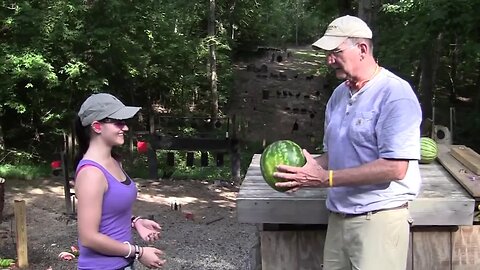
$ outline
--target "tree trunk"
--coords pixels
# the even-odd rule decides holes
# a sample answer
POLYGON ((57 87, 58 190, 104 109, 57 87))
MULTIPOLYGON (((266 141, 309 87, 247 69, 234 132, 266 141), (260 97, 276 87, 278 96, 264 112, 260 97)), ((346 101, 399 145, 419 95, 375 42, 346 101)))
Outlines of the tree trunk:
POLYGON ((421 61, 422 70, 421 74, 419 91, 420 90, 421 97, 420 99, 422 107, 422 113, 424 118, 428 118, 432 119, 433 116, 432 111, 434 101, 433 88, 433 68, 432 61, 433 63, 432 54, 432 50, 427 50, 423 55, 421 61))
POLYGON ((236 0, 233 0, 230 5, 229 11, 229 15, 228 22, 229 20, 228 33, 229 38, 230 36, 231 41, 235 40, 235 16, 236 0))
POLYGON ((352 1, 350 0, 340 0, 336 3, 338 3, 339 14, 340 16, 347 15, 355 15, 352 6, 352 1))
POLYGON ((373 37, 377 37, 376 26, 376 21, 377 15, 381 6, 381 0, 359 0, 358 5, 358 17, 365 21, 369 26, 371 29, 373 33, 373 37))
POLYGON ((452 104, 450 105, 453 106, 456 101, 457 97, 456 88, 455 89, 457 78, 457 72, 459 53, 460 50, 459 45, 459 41, 457 36, 455 36, 455 39, 453 43, 455 45, 450 53, 451 57, 451 67, 449 77, 450 75, 450 100, 452 104))
POLYGON ((434 90, 436 78, 436 74, 438 65, 442 36, 440 33, 435 40, 435 41, 426 46, 425 50, 422 55, 421 64, 422 69, 419 88, 421 96, 420 100, 422 107, 423 119, 428 118, 432 119, 435 125, 435 116, 433 111, 435 104, 435 99, 434 90))
POLYGON ((0 124, 0 150, 4 150, 5 149, 5 145, 3 131, 1 123, 0 124))
POLYGON ((212 123, 215 123, 218 115, 218 101, 217 78, 216 56, 215 35, 215 13, 216 7, 215 0, 210 0, 209 9, 208 32, 209 51, 208 72, 208 77, 210 85, 211 93, 211 111, 212 123))
POLYGON ((420 59, 420 63, 418 63, 415 67, 414 73, 411 84, 414 89, 415 93, 420 97, 420 81, 422 70, 422 62, 420 59))
POLYGON ((359 0, 358 3, 358 17, 365 21, 369 26, 371 22, 372 6, 372 0, 359 0))
POLYGON ((298 40, 299 22, 299 0, 296 0, 295 3, 295 46, 298 46, 298 40))

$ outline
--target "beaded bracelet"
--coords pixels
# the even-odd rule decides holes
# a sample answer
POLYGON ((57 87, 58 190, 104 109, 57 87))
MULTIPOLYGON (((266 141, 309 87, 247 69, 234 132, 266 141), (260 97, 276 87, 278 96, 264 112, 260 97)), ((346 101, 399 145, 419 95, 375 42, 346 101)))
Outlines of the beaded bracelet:
POLYGON ((139 219, 143 219, 142 218, 141 216, 135 216, 137 217, 132 217, 131 226, 133 228, 135 228, 135 224, 139 219))
POLYGON ((138 245, 134 245, 135 249, 135 259, 138 260, 139 256, 139 251, 140 253, 139 246, 138 245))

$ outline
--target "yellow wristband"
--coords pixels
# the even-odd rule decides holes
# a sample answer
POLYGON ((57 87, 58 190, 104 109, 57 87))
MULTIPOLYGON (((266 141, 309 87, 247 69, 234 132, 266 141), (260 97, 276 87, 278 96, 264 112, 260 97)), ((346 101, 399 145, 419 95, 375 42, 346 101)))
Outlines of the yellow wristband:
POLYGON ((329 186, 332 187, 333 185, 333 170, 329 170, 329 186))

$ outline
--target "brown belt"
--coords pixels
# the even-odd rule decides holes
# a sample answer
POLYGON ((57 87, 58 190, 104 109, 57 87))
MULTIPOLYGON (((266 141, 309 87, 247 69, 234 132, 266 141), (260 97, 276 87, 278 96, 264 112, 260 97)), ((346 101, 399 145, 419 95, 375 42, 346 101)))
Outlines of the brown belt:
POLYGON ((379 212, 385 211, 396 210, 401 209, 408 208, 408 203, 405 203, 401 205, 396 207, 391 208, 381 209, 371 211, 363 213, 353 214, 349 213, 345 213, 331 212, 333 213, 341 216, 345 218, 349 218, 367 215, 370 214, 375 214, 379 212))

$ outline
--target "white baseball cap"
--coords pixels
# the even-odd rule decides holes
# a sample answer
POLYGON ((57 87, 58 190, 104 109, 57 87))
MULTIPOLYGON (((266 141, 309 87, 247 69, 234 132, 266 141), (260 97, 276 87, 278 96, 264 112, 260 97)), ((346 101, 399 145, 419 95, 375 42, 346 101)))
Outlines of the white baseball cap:
POLYGON ((372 31, 364 21, 359 18, 354 16, 347 15, 338 18, 331 22, 328 26, 326 31, 322 37, 314 43, 313 42, 312 47, 321 49, 326 50, 332 50, 336 48, 341 44, 348 38, 361 38, 372 39, 372 31))
POLYGON ((102 120, 106 118, 116 119, 121 120, 129 119, 135 116, 135 115, 142 107, 137 107, 125 106, 119 99, 114 96, 110 94, 104 93, 100 93, 98 94, 94 94, 87 98, 82 105, 78 113, 83 126, 87 126, 91 124, 95 121, 102 120))

